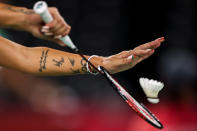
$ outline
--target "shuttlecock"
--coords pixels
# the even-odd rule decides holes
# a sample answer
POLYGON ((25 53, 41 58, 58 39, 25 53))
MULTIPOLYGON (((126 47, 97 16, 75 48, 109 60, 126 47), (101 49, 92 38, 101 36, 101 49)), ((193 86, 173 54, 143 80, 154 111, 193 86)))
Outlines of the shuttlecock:
POLYGON ((164 87, 164 84, 163 83, 152 79, 150 80, 147 78, 141 78, 140 77, 139 82, 143 90, 147 97, 147 99, 150 103, 157 104, 159 101, 158 94, 160 90, 164 87))

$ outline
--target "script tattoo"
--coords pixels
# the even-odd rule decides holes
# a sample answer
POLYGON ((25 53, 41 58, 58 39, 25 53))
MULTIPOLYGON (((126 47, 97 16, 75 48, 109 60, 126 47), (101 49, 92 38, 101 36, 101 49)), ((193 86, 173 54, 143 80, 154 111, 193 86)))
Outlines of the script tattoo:
POLYGON ((46 70, 46 64, 49 50, 45 50, 47 51, 42 51, 42 54, 40 58, 40 65, 39 72, 43 72, 43 70, 46 70))
POLYGON ((64 63, 64 59, 65 58, 61 57, 61 60, 58 61, 54 59, 52 61, 56 63, 54 65, 59 67, 63 65, 62 64, 64 63))
POLYGON ((33 10, 29 10, 24 8, 15 8, 11 6, 7 6, 3 7, 13 12, 17 12, 22 13, 29 15, 30 14, 34 14, 34 11, 33 10))
POLYGON ((70 58, 68 58, 72 66, 74 66, 75 62, 75 60, 70 58))
POLYGON ((15 8, 11 6, 5 6, 5 8, 13 12, 17 12, 22 13, 29 15, 30 14, 34 14, 34 11, 33 10, 29 10, 24 8, 15 8))

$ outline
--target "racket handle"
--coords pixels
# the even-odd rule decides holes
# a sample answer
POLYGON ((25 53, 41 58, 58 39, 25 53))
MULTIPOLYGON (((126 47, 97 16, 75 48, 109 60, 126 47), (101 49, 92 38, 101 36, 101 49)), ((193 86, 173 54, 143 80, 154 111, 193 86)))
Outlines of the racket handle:
MULTIPOLYGON (((48 6, 46 2, 44 1, 39 1, 37 2, 36 2, 33 8, 35 12, 36 13, 40 15, 42 19, 45 23, 49 23, 49 22, 53 21, 53 17, 52 16, 48 10, 48 6)), ((59 39, 61 40, 61 41, 67 45, 67 46, 76 51, 78 51, 78 50, 74 44, 73 43, 69 36, 68 35, 59 39)))

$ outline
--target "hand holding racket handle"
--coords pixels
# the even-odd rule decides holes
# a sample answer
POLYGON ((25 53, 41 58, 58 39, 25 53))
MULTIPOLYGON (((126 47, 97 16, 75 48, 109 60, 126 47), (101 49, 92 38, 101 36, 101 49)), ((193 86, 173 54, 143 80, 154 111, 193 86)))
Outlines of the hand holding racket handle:
MULTIPOLYGON (((33 8, 35 12, 35 13, 39 14, 45 23, 49 23, 49 22, 53 21, 53 18, 48 10, 48 6, 46 2, 44 1, 40 1, 36 3, 35 2, 34 8, 33 8)), ((75 51, 78 51, 77 47, 75 46, 69 36, 68 35, 59 39, 66 44, 66 45, 75 51)))

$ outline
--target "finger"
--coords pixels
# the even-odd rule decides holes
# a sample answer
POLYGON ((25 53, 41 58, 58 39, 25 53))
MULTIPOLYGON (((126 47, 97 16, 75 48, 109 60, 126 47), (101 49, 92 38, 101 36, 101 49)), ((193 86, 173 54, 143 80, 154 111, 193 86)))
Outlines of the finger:
POLYGON ((65 47, 67 45, 60 40, 59 39, 55 39, 51 36, 45 36, 47 35, 43 36, 43 38, 47 40, 52 41, 60 45, 61 46, 65 47))
POLYGON ((65 43, 58 39, 55 41, 55 42, 59 44, 61 46, 65 47, 67 45, 65 43))
POLYGON ((64 37, 65 36, 69 34, 71 30, 71 27, 68 25, 67 24, 66 30, 63 34, 62 36, 64 37))
POLYGON ((54 39, 58 39, 62 38, 62 35, 57 35, 59 36, 54 36, 54 39))
POLYGON ((50 30, 42 27, 41 30, 42 33, 49 32, 50 32, 50 30))
POLYGON ((56 25, 55 25, 49 30, 52 32, 56 35, 62 35, 64 33, 61 32, 61 28, 64 28, 64 25, 58 21, 57 21, 56 25))
POLYGON ((134 56, 143 56, 148 54, 152 52, 152 49, 148 49, 144 50, 134 50, 133 53, 134 56))
POLYGON ((51 32, 44 32, 42 33, 46 36, 52 36, 55 35, 51 32))
POLYGON ((57 8, 55 7, 49 7, 49 10, 51 14, 54 19, 57 19, 62 17, 59 12, 57 8))
POLYGON ((151 49, 146 49, 148 50, 140 50, 132 51, 130 55, 129 55, 125 58, 122 59, 122 63, 124 64, 128 64, 132 62, 133 60, 137 61, 140 60, 145 56, 149 55, 152 51, 151 49))
POLYGON ((139 58, 137 61, 137 63, 139 63, 144 60, 148 58, 149 57, 154 54, 154 49, 152 52, 139 58))
POLYGON ((50 27, 45 25, 46 26, 42 26, 42 29, 46 29, 47 30, 48 29, 49 31, 50 27))
POLYGON ((152 49, 149 49, 145 50, 133 50, 127 51, 123 51, 115 56, 117 56, 117 58, 126 58, 132 55, 135 57, 135 56, 139 56, 144 55, 152 51, 150 50, 152 49))
POLYGON ((60 26, 60 27, 54 30, 54 34, 57 35, 65 36, 66 30, 66 26, 60 26))
POLYGON ((132 50, 128 51, 123 51, 116 55, 118 59, 119 58, 126 58, 132 54, 132 50))
POLYGON ((58 22, 57 19, 54 19, 53 21, 46 24, 45 26, 49 27, 50 31, 51 30, 56 26, 58 22))
POLYGON ((155 49, 159 47, 161 43, 165 41, 164 37, 160 37, 162 38, 159 38, 151 42, 149 42, 145 44, 139 46, 134 49, 142 49, 140 50, 147 49, 155 49))
POLYGON ((60 36, 58 35, 64 36, 68 35, 71 29, 72 28, 68 25, 64 19, 60 14, 57 8, 54 7, 50 7, 49 10, 52 15, 54 19, 55 21, 56 19, 56 23, 54 22, 55 23, 50 23, 53 25, 48 24, 51 26, 52 26, 51 31, 53 32, 55 36, 60 36))
POLYGON ((50 31, 54 33, 54 35, 59 36, 57 35, 61 35, 64 36, 68 34, 70 30, 66 30, 71 28, 63 21, 65 20, 55 20, 58 22, 51 23, 53 27, 50 28, 50 31))

